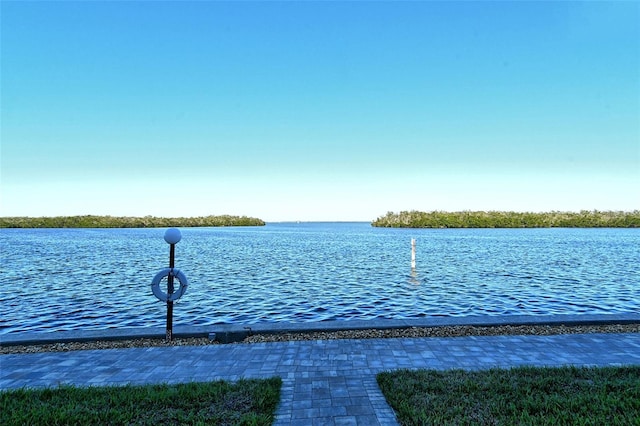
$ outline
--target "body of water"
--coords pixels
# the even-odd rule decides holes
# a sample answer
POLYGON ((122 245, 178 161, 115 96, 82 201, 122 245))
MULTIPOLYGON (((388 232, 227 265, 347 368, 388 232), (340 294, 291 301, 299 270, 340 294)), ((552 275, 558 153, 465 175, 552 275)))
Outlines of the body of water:
MULTIPOLYGON (((596 314, 637 313, 640 307, 640 229, 444 229, 430 230, 373 228, 367 223, 270 223, 263 227, 235 228, 182 228, 183 239, 176 247, 176 266, 189 278, 189 289, 174 307, 174 325, 205 325, 225 323, 304 322, 331 320, 401 319, 437 316, 596 314), (411 238, 417 240, 417 268, 411 269, 411 238)), ((164 327, 167 307, 152 295, 150 284, 157 271, 168 266, 169 245, 163 241, 164 229, 1 229, 1 256, 0 333, 131 327, 164 327)))

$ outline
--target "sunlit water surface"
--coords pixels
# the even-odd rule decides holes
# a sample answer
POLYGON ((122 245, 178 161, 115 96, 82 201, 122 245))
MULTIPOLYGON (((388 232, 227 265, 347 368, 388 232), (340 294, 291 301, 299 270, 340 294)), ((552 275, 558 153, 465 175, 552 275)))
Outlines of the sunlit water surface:
MULTIPOLYGON (((239 228, 182 228, 183 239, 176 247, 176 264, 189 278, 188 292, 174 306, 174 325, 207 325, 223 323, 298 322, 362 319, 404 319, 438 316, 474 316, 638 313, 640 304, 640 229, 458 229, 418 230, 372 228, 368 223, 274 223, 261 227, 239 228), (417 268, 411 269, 411 237, 417 240, 417 268)), ((23 230, 1 229, 1 255, 0 334, 15 332, 165 326, 166 306, 152 295, 150 283, 156 273, 168 265, 169 246, 163 240, 164 229, 47 229, 23 230)))

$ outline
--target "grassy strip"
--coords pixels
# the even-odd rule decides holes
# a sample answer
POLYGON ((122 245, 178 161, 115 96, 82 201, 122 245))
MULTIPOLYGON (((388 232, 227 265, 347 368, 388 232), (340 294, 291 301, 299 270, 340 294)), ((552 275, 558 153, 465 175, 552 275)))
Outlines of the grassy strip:
POLYGON ((492 425, 554 425, 559 424, 598 425, 640 425, 640 367, 631 367, 579 368, 572 367, 552 368, 523 367, 512 369, 495 369, 483 371, 469 371, 459 370, 439 371, 427 370, 413 371, 403 370, 381 373, 376 378, 387 400, 394 409, 402 425, 440 425, 463 424, 492 425))
POLYGON ((595 211, 535 213, 531 212, 471 211, 453 212, 435 211, 430 212, 410 211, 403 211, 398 213, 390 212, 372 222, 373 227, 420 228, 538 228, 561 227, 594 228, 599 227, 640 228, 640 211, 627 212, 601 211, 595 211))
POLYGON ((166 384, 158 385, 114 387, 96 387, 82 388, 69 386, 47 389, 23 389, 0 392, 0 425, 63 424, 93 425, 102 424, 155 425, 166 424, 271 425, 280 396, 281 378, 273 378, 263 380, 240 380, 236 384, 223 381, 170 385, 166 384))
POLYGON ((260 219, 243 216, 232 216, 226 215, 216 216, 166 218, 150 216, 140 217, 121 217, 86 215, 81 216, 37 217, 0 217, 0 228, 142 228, 165 227, 211 227, 234 226, 264 226, 265 222, 260 219))

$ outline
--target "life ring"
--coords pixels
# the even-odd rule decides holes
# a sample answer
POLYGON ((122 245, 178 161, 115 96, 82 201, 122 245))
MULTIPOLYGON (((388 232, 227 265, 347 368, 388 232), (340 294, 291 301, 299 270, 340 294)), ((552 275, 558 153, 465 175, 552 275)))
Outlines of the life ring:
POLYGON ((156 274, 152 281, 151 287, 153 293, 159 300, 164 302, 169 301, 175 301, 182 297, 186 291, 188 286, 188 282, 186 277, 183 272, 175 268, 165 268, 156 274), (163 292, 160 288, 160 284, 162 280, 170 275, 177 279, 179 283, 178 288, 170 295, 163 292))

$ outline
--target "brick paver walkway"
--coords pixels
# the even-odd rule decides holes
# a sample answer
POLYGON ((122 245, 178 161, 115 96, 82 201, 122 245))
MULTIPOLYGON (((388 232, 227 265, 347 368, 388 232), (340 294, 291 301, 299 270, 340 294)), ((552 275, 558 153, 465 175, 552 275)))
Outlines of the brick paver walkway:
POLYGON ((378 372, 401 368, 449 369, 454 368, 477 369, 526 365, 548 366, 573 365, 640 365, 640 333, 624 334, 587 334, 544 336, 504 336, 449 338, 334 340, 220 345, 189 347, 139 348, 11 355, 0 355, 0 389, 56 386, 60 384, 89 385, 114 385, 164 382, 168 383, 279 376, 283 379, 282 395, 276 418, 276 425, 397 425, 393 412, 386 403, 376 383, 375 376, 378 372))

